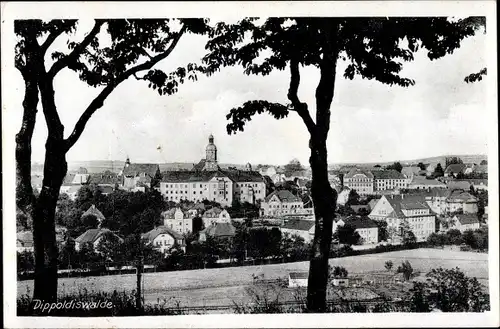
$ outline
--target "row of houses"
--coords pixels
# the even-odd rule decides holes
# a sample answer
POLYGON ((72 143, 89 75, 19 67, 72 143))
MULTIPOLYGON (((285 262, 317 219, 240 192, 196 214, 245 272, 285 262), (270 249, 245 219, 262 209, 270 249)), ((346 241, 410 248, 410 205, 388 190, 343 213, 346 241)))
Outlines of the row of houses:
MULTIPOLYGON (((332 235, 338 229, 336 228, 343 226, 347 223, 352 226, 359 235, 360 235, 362 244, 374 244, 378 243, 378 225, 372 220, 364 216, 354 215, 346 218, 334 220, 332 228, 332 235)), ((287 233, 291 235, 296 235, 302 237, 307 244, 314 239, 315 229, 315 222, 313 218, 290 218, 285 220, 280 228, 283 233, 287 233)))
MULTIPOLYGON (((148 189, 156 189, 164 196, 165 200, 174 202, 187 201, 192 201, 196 202, 206 200, 217 202, 224 206, 229 206, 235 200, 254 204, 258 201, 262 201, 266 196, 266 183, 264 177, 258 172, 253 170, 250 164, 246 165, 244 170, 233 168, 222 169, 218 164, 217 155, 217 148, 214 143, 214 138, 211 134, 206 149, 206 156, 190 170, 160 172, 160 164, 133 163, 127 158, 123 169, 117 174, 108 171, 100 174, 89 174, 83 167, 75 173, 68 173, 59 192, 64 193, 74 200, 80 188, 85 185, 94 184, 100 187, 104 194, 108 194, 117 188, 129 191, 144 191, 148 189)), ((34 188, 41 189, 41 176, 33 175, 32 180, 34 188)))

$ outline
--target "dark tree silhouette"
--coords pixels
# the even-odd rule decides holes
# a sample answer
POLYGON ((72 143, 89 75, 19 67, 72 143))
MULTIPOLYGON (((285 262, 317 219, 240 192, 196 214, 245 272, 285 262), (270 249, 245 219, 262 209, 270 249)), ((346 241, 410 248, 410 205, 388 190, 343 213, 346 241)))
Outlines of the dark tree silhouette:
POLYGON ((289 70, 290 76, 288 87, 288 105, 262 100, 249 101, 229 112, 227 130, 229 134, 244 130, 245 124, 255 115, 267 112, 277 119, 283 119, 291 112, 297 113, 303 121, 309 133, 310 165, 312 172, 312 185, 311 190, 316 221, 314 238, 311 250, 308 286, 307 308, 311 312, 324 312, 326 308, 326 292, 328 273, 328 257, 332 236, 332 222, 335 216, 337 193, 331 188, 328 180, 327 139, 330 127, 331 106, 334 95, 338 61, 345 61, 349 64, 343 73, 344 78, 352 79, 357 75, 367 79, 373 79, 386 84, 407 87, 415 83, 412 79, 399 76, 404 62, 413 61, 416 50, 426 48, 428 57, 432 60, 442 57, 458 48, 463 39, 474 34, 475 30, 471 25, 463 20, 452 20, 445 17, 420 18, 303 18, 271 18, 261 21, 255 18, 245 18, 235 24, 218 23, 209 34, 210 39, 205 46, 209 52, 203 60, 207 67, 205 73, 210 75, 227 66, 242 66, 245 74, 268 75, 274 70, 289 70), (310 105, 300 100, 298 93, 301 75, 300 71, 302 66, 313 66, 319 70, 320 76, 316 89, 315 118, 311 116, 309 109, 310 105))

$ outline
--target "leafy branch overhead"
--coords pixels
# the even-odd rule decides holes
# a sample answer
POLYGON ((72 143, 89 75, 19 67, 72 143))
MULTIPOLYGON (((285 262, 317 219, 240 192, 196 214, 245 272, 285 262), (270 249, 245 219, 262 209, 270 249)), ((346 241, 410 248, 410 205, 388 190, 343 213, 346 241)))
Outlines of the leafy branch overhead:
MULTIPOLYGON (((101 107, 105 100, 120 83, 133 76, 140 80, 149 81, 149 87, 157 89, 160 95, 166 94, 170 95, 178 91, 178 86, 187 79, 196 80, 194 72, 203 70, 192 64, 185 68, 179 68, 168 74, 153 68, 158 63, 169 56, 182 36, 187 33, 206 34, 209 28, 206 19, 113 19, 111 20, 95 20, 93 27, 81 41, 67 41, 68 52, 54 50, 50 55, 54 63, 47 72, 47 79, 52 80, 62 69, 67 68, 78 73, 80 79, 93 87, 104 87, 98 95, 88 106, 77 122, 71 134, 66 141, 68 150, 76 142, 82 133, 86 124, 95 111, 101 107), (138 73, 145 73, 141 78, 138 73)), ((31 55, 36 48, 42 57, 52 44, 60 35, 74 32, 78 26, 78 22, 74 20, 55 20, 48 22, 43 22, 39 20, 28 20, 15 22, 15 32, 20 37, 16 47, 16 55, 15 60, 16 66, 22 73, 26 71, 26 58, 31 55), (45 36, 45 41, 39 46, 37 40, 45 36)))
POLYGON ((484 17, 471 17, 459 20, 453 20, 446 17, 336 18, 279 18, 267 19, 245 18, 235 24, 219 23, 210 31, 206 48, 209 52, 203 59, 205 74, 210 75, 227 66, 240 66, 247 75, 268 75, 275 70, 284 70, 289 66, 291 76, 288 97, 292 104, 279 106, 265 102, 248 103, 231 111, 227 118, 233 121, 227 125, 228 132, 242 131, 252 115, 268 112, 278 119, 285 108, 295 111, 301 116, 309 130, 314 129, 315 122, 310 118, 307 105, 298 101, 297 93, 301 67, 310 65, 320 69, 326 55, 345 62, 344 78, 353 80, 356 75, 366 79, 373 79, 385 84, 406 87, 416 84, 414 80, 400 75, 404 62, 414 61, 414 52, 425 49, 429 59, 435 60, 453 52, 464 38, 474 35, 484 21, 484 17), (253 108, 259 104, 265 107, 261 112, 253 108), (245 112, 238 116, 237 111, 245 112), (326 48, 331 43, 334 47, 326 48))

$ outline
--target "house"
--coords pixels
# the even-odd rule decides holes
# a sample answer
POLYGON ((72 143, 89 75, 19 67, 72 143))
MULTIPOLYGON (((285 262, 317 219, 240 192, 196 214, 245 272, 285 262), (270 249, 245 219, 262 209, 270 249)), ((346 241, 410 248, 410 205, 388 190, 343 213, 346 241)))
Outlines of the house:
POLYGON ((422 191, 425 198, 426 202, 430 207, 433 212, 439 215, 443 215, 446 214, 446 200, 450 193, 450 190, 443 188, 428 188, 426 191, 422 191))
POLYGON ((418 241, 425 241, 430 234, 435 232, 435 214, 427 203, 423 195, 395 195, 387 196, 383 195, 371 212, 369 218, 376 220, 382 220, 387 222, 389 231, 390 229, 395 233, 391 238, 399 241, 405 227, 411 230, 418 241))
POLYGON ((84 245, 90 245, 95 252, 101 240, 107 235, 111 235, 115 237, 118 241, 123 242, 123 239, 108 229, 106 228, 96 228, 94 229, 89 229, 75 239, 75 250, 77 251, 81 250, 84 245))
POLYGON ((205 200, 214 201, 225 206, 230 206, 235 199, 241 202, 248 202, 254 204, 260 200, 264 200, 266 193, 266 184, 262 175, 258 172, 253 170, 248 163, 243 171, 235 168, 223 169, 220 168, 217 161, 217 149, 214 143, 213 136, 209 135, 209 143, 206 148, 206 158, 202 159, 190 171, 169 171, 163 172, 160 184, 159 191, 167 201, 179 202, 183 200, 198 202, 205 200))
POLYGON ((308 272, 290 272, 288 276, 288 287, 290 288, 303 287, 307 287, 308 285, 308 272))
POLYGON ((463 190, 453 190, 446 199, 446 212, 449 213, 459 212, 462 211, 463 213, 476 214, 478 211, 478 204, 477 206, 478 201, 475 197, 468 192, 463 190))
POLYGON ((29 231, 20 231, 22 232, 17 232, 16 240, 16 244, 17 252, 21 253, 24 252, 34 252, 33 232, 29 231))
POLYGON ((362 196, 364 195, 373 194, 374 190, 374 175, 370 171, 364 170, 357 168, 352 168, 343 178, 344 186, 348 187, 351 189, 356 190, 357 193, 362 196))
POLYGON ((185 241, 183 236, 176 231, 164 225, 155 227, 155 228, 141 235, 141 238, 146 241, 147 244, 152 246, 154 249, 159 251, 164 254, 168 254, 168 253, 172 248, 177 247, 184 251, 185 251, 185 241))
POLYGON ((446 188, 445 184, 434 179, 429 179, 424 176, 413 176, 412 180, 411 181, 408 186, 408 189, 420 189, 439 188, 446 188))
POLYGON ((374 177, 374 191, 381 191, 399 189, 403 189, 408 187, 408 180, 406 176, 399 172, 393 169, 389 170, 374 170, 372 173, 374 177))
POLYGON ((473 172, 475 167, 476 167, 476 164, 472 163, 466 163, 464 168, 463 173, 467 175, 472 173, 473 172))
POLYGON ((455 177, 460 173, 462 173, 463 174, 466 168, 466 165, 464 164, 451 164, 447 166, 444 172, 444 176, 447 177, 455 177))
POLYGON ((136 163, 131 163, 129 158, 127 158, 123 169, 119 175, 121 179, 121 188, 130 191, 144 190, 146 188, 154 188, 159 182, 161 178, 160 168, 158 164, 136 163))
POLYGON ((455 228, 461 231, 462 233, 467 230, 475 230, 480 228, 480 223, 476 215, 474 214, 458 214, 452 217, 453 224, 453 228, 455 228))
POLYGON ((110 193, 114 190, 116 186, 120 185, 121 181, 117 173, 115 173, 110 171, 106 171, 102 173, 98 173, 90 174, 89 180, 89 184, 94 184, 98 186, 101 190, 104 195, 106 195, 110 193))
POLYGON ((192 219, 194 216, 189 215, 188 212, 184 212, 181 208, 177 207, 178 208, 173 208, 168 210, 161 213, 161 216, 164 222, 163 226, 167 227, 178 233, 182 235, 187 233, 192 232, 192 219))
POLYGON ((404 166, 402 169, 401 174, 402 174, 411 181, 412 178, 416 176, 419 176, 420 171, 420 167, 416 166, 404 166))
POLYGON ((276 173, 276 174, 269 176, 275 185, 281 183, 283 183, 287 181, 287 177, 282 173, 276 173))
POLYGON ((89 174, 81 173, 68 173, 65 177, 61 186, 60 190, 60 194, 67 194, 70 199, 74 201, 76 198, 78 192, 82 186, 87 184, 90 176, 89 174))
POLYGON ((306 244, 313 240, 315 227, 315 221, 307 220, 299 218, 292 218, 285 221, 281 228, 281 233, 287 233, 291 235, 297 235, 303 238, 306 244))
POLYGON ((229 223, 231 222, 231 218, 227 210, 218 208, 219 207, 214 207, 210 209, 205 211, 202 215, 202 220, 205 228, 206 227, 218 223, 229 223))
POLYGON ((100 224, 105 218, 101 211, 100 211, 96 208, 94 204, 93 204, 82 214, 81 218, 83 218, 89 216, 93 216, 97 219, 100 224))
POLYGON ((300 214, 304 213, 304 208, 303 201, 288 190, 277 190, 268 195, 261 204, 261 210, 260 208, 261 215, 266 216, 277 216, 289 214, 300 214))
POLYGON ((206 241, 209 236, 216 239, 231 239, 235 236, 236 232, 236 228, 232 224, 231 222, 217 222, 212 224, 199 232, 199 241, 206 241))
POLYGON ((362 240, 361 243, 364 244, 374 244, 378 243, 378 227, 376 222, 365 216, 350 216, 344 221, 346 225, 350 225, 355 228, 355 230, 360 236, 362 240))

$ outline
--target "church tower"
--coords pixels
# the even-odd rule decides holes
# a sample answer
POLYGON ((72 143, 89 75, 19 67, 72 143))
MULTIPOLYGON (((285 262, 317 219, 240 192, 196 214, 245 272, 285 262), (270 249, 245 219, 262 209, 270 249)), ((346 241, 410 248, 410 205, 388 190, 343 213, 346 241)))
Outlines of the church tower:
POLYGON ((218 170, 217 157, 217 148, 214 143, 214 138, 212 134, 210 134, 209 137, 209 143, 206 148, 206 159, 204 170, 213 171, 214 171, 218 170))

